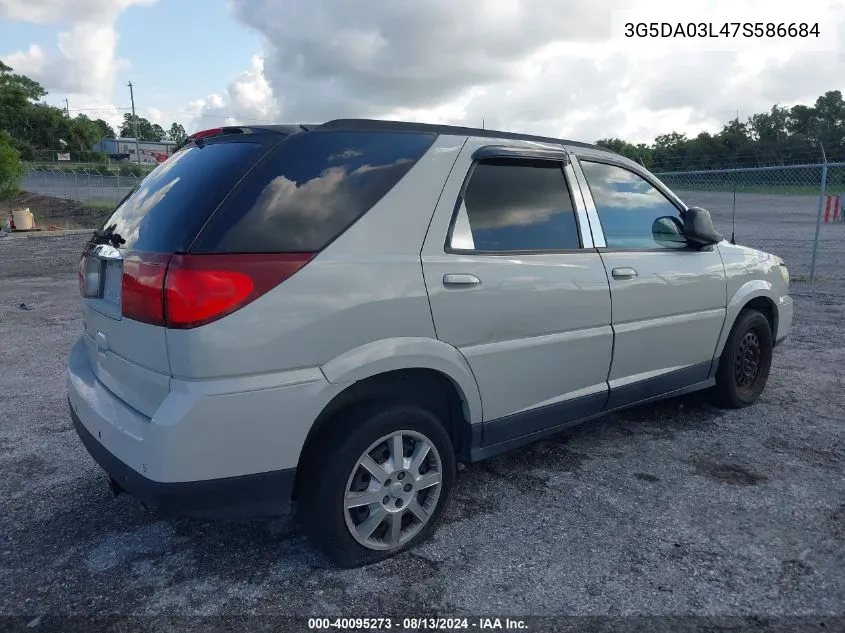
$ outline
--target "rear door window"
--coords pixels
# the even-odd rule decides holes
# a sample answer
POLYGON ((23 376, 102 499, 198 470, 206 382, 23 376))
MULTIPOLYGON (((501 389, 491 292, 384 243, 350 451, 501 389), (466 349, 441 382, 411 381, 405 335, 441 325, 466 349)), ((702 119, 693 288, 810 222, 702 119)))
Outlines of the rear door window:
POLYGON ((245 171, 260 155, 261 144, 256 142, 222 142, 186 148, 175 154, 150 173, 117 208, 104 226, 117 225, 114 231, 126 241, 120 247, 133 250, 169 253, 184 250, 195 237, 198 230, 245 171))
POLYGON ((554 251, 579 249, 581 245, 574 208, 562 169, 562 164, 555 161, 501 158, 483 160, 476 165, 464 190, 450 239, 450 250, 499 253, 510 252, 554 251))
POLYGON ((377 203, 411 168, 430 146, 436 136, 431 133, 315 131, 292 136, 276 148, 260 162, 221 208, 200 236, 191 250, 198 253, 316 252, 322 249, 377 203))

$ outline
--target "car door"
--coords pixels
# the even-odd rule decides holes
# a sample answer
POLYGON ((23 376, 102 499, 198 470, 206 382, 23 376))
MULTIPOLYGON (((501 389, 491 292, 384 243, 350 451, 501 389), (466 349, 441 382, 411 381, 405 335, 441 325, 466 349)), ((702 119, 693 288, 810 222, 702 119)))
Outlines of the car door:
POLYGON ((480 389, 484 418, 482 446, 496 445, 601 411, 607 396, 606 379, 612 352, 609 287, 602 262, 592 243, 580 190, 569 183, 572 173, 567 154, 561 147, 546 148, 525 142, 507 147, 491 146, 491 139, 470 139, 464 146, 441 195, 421 255, 437 337, 459 349, 469 363, 480 389))
POLYGON ((726 285, 724 267, 716 247, 699 249, 688 244, 682 234, 682 209, 647 172, 621 162, 590 156, 581 156, 575 165, 576 175, 585 185, 585 202, 593 222, 593 236, 605 267, 611 290, 614 349, 608 380, 610 391, 607 408, 616 408, 704 381, 710 377, 713 357, 726 314, 726 285))

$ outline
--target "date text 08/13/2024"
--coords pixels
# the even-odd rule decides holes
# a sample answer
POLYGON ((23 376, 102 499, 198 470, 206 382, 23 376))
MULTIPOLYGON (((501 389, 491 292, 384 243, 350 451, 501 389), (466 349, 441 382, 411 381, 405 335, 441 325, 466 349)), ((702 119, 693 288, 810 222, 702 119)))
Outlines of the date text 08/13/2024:
POLYGON ((788 38, 820 38, 820 28, 818 23, 725 22, 721 24, 708 22, 671 23, 667 22, 626 22, 624 26, 624 36, 628 38, 788 38))
POLYGON ((307 623, 309 630, 323 631, 342 630, 408 630, 510 630, 527 631, 528 625, 524 620, 518 619, 489 617, 469 618, 428 618, 424 617, 380 618, 309 618, 307 623))

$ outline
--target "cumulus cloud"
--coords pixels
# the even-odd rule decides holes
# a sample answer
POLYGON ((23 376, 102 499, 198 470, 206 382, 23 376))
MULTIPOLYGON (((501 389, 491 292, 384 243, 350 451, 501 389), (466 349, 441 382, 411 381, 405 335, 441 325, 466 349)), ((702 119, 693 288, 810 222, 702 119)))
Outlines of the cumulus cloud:
MULTIPOLYGON (((542 0, 491 0, 469 4, 447 1, 373 0, 363 4, 334 0, 230 0, 234 16, 264 35, 266 42, 263 74, 269 87, 260 96, 278 107, 262 110, 288 121, 320 121, 338 117, 377 117, 481 125, 590 139, 620 135, 636 141, 650 141, 655 134, 672 129, 694 133, 704 128, 716 129, 739 111, 742 117, 769 108, 772 104, 809 100, 837 86, 845 60, 845 40, 834 33, 845 35, 845 1, 824 0, 799 8, 802 21, 820 21, 829 51, 798 52, 764 38, 752 41, 624 40, 613 30, 623 10, 630 16, 663 15, 673 20, 722 22, 751 17, 756 21, 781 18, 770 2, 713 0, 704 7, 648 0, 574 0, 563 5, 542 0)), ((216 106, 235 116, 224 94, 216 106)))
POLYGON ((196 130, 223 125, 244 124, 254 122, 271 122, 277 118, 279 114, 277 103, 264 71, 264 56, 255 54, 251 60, 251 67, 232 80, 224 91, 191 102, 188 107, 190 120, 187 126, 196 130))
POLYGON ((118 73, 128 65, 128 61, 118 57, 116 21, 120 14, 132 5, 150 5, 158 0, 38 0, 0 0, 0 18, 44 24, 69 22, 69 27, 57 34, 55 53, 35 43, 25 50, 8 52, 1 57, 16 71, 26 75, 37 81, 51 93, 66 96, 72 101, 74 109, 80 109, 93 118, 103 118, 114 127, 119 127, 124 114, 110 102, 118 73))
POLYGON ((158 0, 0 0, 0 19, 17 20, 38 23, 52 23, 64 21, 112 22, 117 16, 132 5, 149 5, 154 3, 158 0))

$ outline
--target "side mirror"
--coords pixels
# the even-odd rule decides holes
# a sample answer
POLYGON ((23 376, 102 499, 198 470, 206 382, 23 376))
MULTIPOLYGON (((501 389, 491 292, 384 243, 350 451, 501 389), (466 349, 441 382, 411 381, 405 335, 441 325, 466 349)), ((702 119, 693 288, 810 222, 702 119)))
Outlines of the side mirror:
POLYGON ((709 246, 720 242, 725 238, 716 230, 711 217, 708 211, 699 207, 689 207, 683 215, 683 233, 688 242, 694 245, 701 247, 709 246))
POLYGON ((684 227, 680 220, 676 217, 670 216, 663 216, 657 218, 652 225, 652 233, 654 241, 661 246, 668 248, 684 248, 689 244, 684 234, 684 227))

